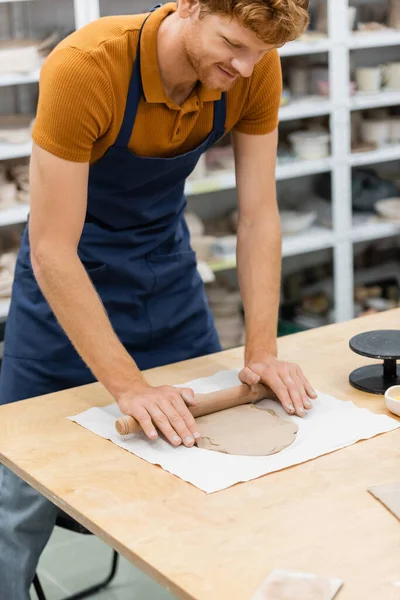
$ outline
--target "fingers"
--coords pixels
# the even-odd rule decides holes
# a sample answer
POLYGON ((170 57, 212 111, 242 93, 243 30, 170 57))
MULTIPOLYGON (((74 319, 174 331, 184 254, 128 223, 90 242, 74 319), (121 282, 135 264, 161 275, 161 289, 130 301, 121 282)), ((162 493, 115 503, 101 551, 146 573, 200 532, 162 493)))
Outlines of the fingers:
POLYGON ((290 375, 285 377, 283 381, 286 386, 290 396, 293 405, 295 409, 296 414, 301 417, 305 416, 306 412, 303 403, 302 395, 300 390, 292 375, 290 375))
POLYGON ((309 410, 312 408, 312 404, 306 392, 306 390, 303 382, 298 375, 293 375, 293 380, 299 392, 301 399, 302 407, 304 407, 304 409, 309 410))
POLYGON ((178 399, 173 401, 173 405, 178 414, 180 415, 184 422, 187 428, 190 432, 190 435, 196 440, 201 437, 200 433, 198 430, 196 422, 193 416, 183 402, 178 399))
POLYGON ((261 377, 255 373, 248 367, 244 367, 239 374, 239 378, 241 382, 250 386, 257 384, 260 381, 261 377))
POLYGON ((190 406, 196 406, 197 402, 195 398, 195 395, 193 390, 189 388, 177 388, 177 390, 180 394, 185 403, 190 406))
POLYGON ((305 390, 306 393, 309 398, 315 399, 317 398, 317 394, 302 371, 298 366, 298 375, 304 386, 305 390))
POLYGON ((122 410, 137 420, 148 438, 154 440, 158 438, 157 428, 173 446, 178 446, 183 443, 186 447, 191 447, 200 436, 193 416, 189 411, 182 396, 190 403, 196 404, 193 391, 189 388, 178 389, 170 386, 148 389, 133 403, 129 403, 129 410, 122 410))
POLYGON ((169 440, 176 445, 183 442, 185 446, 190 447, 194 445, 195 441, 200 435, 197 431, 194 419, 188 410, 181 398, 176 398, 171 400, 169 399, 162 400, 159 404, 158 408, 162 412, 162 416, 157 415, 158 421, 156 421, 160 428, 169 440), (176 439, 177 435, 179 439, 176 439))
POLYGON ((302 418, 307 414, 306 411, 311 409, 312 405, 307 395, 304 383, 296 373, 286 368, 277 373, 269 375, 266 381, 278 398, 286 412, 291 415, 295 414, 302 418))
POLYGON ((140 406, 131 415, 138 421, 144 432, 148 438, 154 440, 158 438, 158 434, 152 422, 150 415, 144 407, 140 406))
POLYGON ((295 411, 295 408, 293 404, 287 387, 279 375, 275 374, 277 375, 268 378, 268 384, 277 397, 288 414, 294 415, 295 411))
MULTIPOLYGON (((150 416, 151 414, 152 419, 158 428, 164 435, 170 443, 174 446, 178 446, 182 443, 182 439, 176 430, 172 425, 169 418, 161 408, 157 405, 153 405, 149 406, 150 416)), ((178 415, 173 420, 176 427, 178 424, 179 417, 178 415)))

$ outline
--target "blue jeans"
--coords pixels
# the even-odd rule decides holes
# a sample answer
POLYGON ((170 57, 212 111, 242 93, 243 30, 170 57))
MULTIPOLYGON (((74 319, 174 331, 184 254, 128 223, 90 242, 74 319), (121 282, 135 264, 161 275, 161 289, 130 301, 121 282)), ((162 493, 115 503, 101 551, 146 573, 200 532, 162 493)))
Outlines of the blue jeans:
POLYGON ((31 600, 29 591, 35 574, 40 556, 54 528, 57 512, 57 507, 4 466, 0 464, 0 600, 31 600))
MULTIPOLYGON (((54 527, 57 513, 57 507, 4 466, 0 464, 0 600, 30 600, 30 589, 42 551, 47 543, 54 527)), ((27 398, 54 392, 76 385, 94 382, 91 372, 78 367, 78 363, 69 365, 64 378, 43 361, 39 361, 15 358, 6 355, 3 359, 0 374, 0 406, 27 398)))

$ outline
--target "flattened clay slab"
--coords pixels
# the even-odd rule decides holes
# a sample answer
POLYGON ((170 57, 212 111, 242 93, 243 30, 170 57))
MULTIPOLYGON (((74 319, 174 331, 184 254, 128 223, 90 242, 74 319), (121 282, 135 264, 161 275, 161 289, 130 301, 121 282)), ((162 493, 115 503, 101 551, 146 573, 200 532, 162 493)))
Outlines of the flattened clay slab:
POLYGON ((377 499, 391 512, 400 520, 400 483, 395 483, 393 484, 381 485, 370 488, 367 490, 377 499))
POLYGON ((196 422, 202 437, 198 442, 198 447, 205 449, 233 455, 264 456, 274 454, 289 446, 294 442, 298 429, 297 425, 288 419, 281 418, 272 410, 257 408, 253 403, 228 409, 198 418, 196 422))
POLYGON ((273 570, 266 580, 253 596, 251 600, 333 600, 343 585, 343 581, 339 579, 335 578, 322 577, 306 573, 299 573, 281 570, 273 570))

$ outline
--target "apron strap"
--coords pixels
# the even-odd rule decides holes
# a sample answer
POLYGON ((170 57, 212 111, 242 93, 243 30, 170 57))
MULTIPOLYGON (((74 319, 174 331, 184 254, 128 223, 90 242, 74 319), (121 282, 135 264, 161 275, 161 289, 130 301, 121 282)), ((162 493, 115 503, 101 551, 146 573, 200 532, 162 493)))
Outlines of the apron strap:
POLYGON ((213 130, 219 140, 225 133, 226 111, 226 92, 222 92, 221 99, 214 101, 214 109, 213 130))
POLYGON ((145 23, 155 9, 162 5, 156 5, 145 19, 140 30, 136 57, 130 82, 129 89, 124 116, 120 131, 116 140, 114 146, 122 148, 127 148, 131 137, 133 128, 140 99, 143 92, 140 64, 140 46, 142 33, 145 23))

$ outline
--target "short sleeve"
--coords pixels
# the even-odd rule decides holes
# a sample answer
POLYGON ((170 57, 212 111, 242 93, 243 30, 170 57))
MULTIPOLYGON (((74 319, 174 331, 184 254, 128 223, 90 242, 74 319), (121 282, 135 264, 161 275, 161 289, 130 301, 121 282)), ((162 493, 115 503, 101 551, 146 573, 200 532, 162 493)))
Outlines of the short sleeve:
POLYGON ((111 90, 106 76, 91 54, 73 47, 56 49, 49 55, 42 68, 39 86, 39 99, 36 119, 33 129, 33 139, 39 146, 61 158, 76 162, 89 162, 94 142, 105 134, 110 125, 113 111, 111 90))
POLYGON ((282 75, 280 58, 278 51, 274 49, 266 54, 256 66, 253 73, 247 99, 240 119, 234 129, 239 132, 247 134, 260 135, 269 133, 277 128, 279 121, 279 110, 281 101, 282 89, 282 75))

